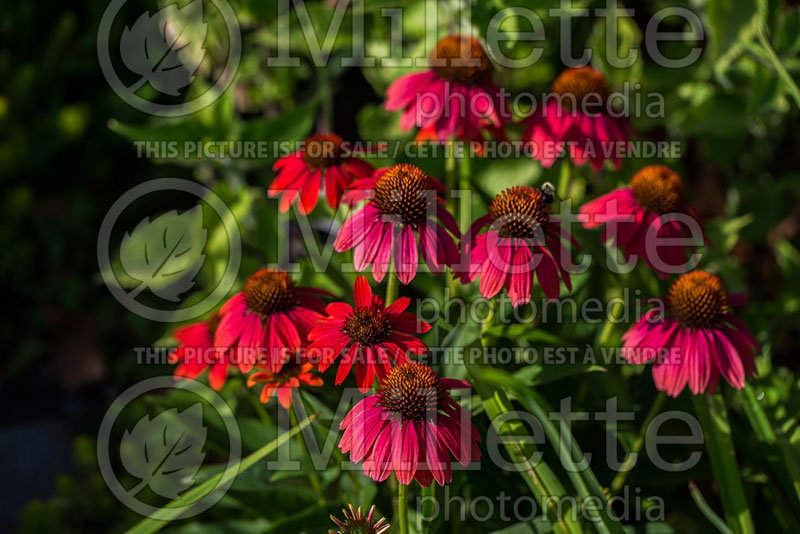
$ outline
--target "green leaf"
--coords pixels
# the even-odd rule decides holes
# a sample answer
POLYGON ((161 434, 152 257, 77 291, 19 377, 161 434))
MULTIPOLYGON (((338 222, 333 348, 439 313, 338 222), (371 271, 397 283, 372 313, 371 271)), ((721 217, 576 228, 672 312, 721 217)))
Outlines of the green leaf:
POLYGON ((713 510, 706 502, 702 494, 693 482, 690 482, 690 492, 693 499, 702 513, 715 527, 721 534, 733 534, 732 532, 725 523, 713 510))
POLYGON ((536 534, 536 532, 530 524, 526 523, 517 523, 517 524, 504 528, 500 530, 493 531, 489 534, 536 534))
POLYGON ((713 47, 716 57, 721 56, 739 40, 745 30, 752 26, 757 11, 756 4, 753 0, 717 0, 708 3, 707 14, 713 36, 713 47))
POLYGON ((788 498, 792 500, 794 509, 800 509, 800 455, 788 442, 782 432, 776 432, 762 404, 756 396, 753 385, 749 384, 738 393, 746 415, 754 432, 754 436, 760 443, 767 461, 773 469, 774 475, 783 487, 788 498))
POLYGON ((514 373, 514 377, 522 381, 529 386, 537 386, 559 380, 574 375, 595 372, 606 372, 605 368, 599 365, 564 363, 559 364, 545 365, 531 365, 519 370, 514 373))
POLYGON ((500 158, 487 160, 486 164, 477 168, 471 181, 489 195, 493 197, 509 187, 520 185, 532 185, 538 181, 541 174, 541 166, 534 160, 530 158, 500 158))
MULTIPOLYGON (((578 469, 573 458, 582 458, 583 454, 568 426, 561 425, 557 428, 550 416, 555 412, 537 395, 533 391, 507 372, 493 368, 484 368, 483 372, 488 380, 511 390, 516 394, 519 401, 528 411, 538 419, 544 430, 549 442, 561 460, 575 489, 584 500, 594 496, 602 502, 607 498, 591 468, 578 469)), ((609 514, 607 510, 600 507, 599 514, 599 520, 594 524, 600 534, 622 534, 624 531, 617 518, 609 514)))
POLYGON ((569 342, 540 328, 533 328, 527 324, 514 324, 510 325, 498 325, 492 326, 483 335, 497 338, 518 339, 523 339, 534 342, 557 346, 565 346, 569 342))
POLYGON ((241 134, 242 140, 265 141, 278 141, 290 143, 302 140, 306 137, 313 127, 316 110, 319 102, 313 101, 284 112, 275 118, 249 120, 244 124, 241 134))
POLYGON ((795 8, 786 15, 780 26, 775 39, 775 51, 782 56, 789 57, 797 55, 800 51, 800 9, 795 8))
MULTIPOLYGON (((581 525, 576 522, 570 510, 563 510, 563 514, 558 514, 554 504, 567 495, 559 479, 544 460, 534 464, 528 463, 520 473, 540 507, 545 510, 548 518, 552 521, 554 531, 558 534, 579 534, 583 532, 581 525)), ((466 359, 465 363, 472 381, 480 396, 487 414, 499 435, 507 437, 526 435, 529 431, 520 424, 514 424, 512 420, 505 424, 496 423, 498 417, 515 411, 503 388, 488 378, 494 369, 466 359)), ((535 445, 528 442, 505 441, 505 447, 514 463, 522 463, 536 451, 535 445)))
POLYGON ((715 394, 693 395, 692 398, 696 413, 703 428, 706 447, 723 504, 727 523, 736 534, 753 534, 755 531, 740 475, 740 471, 737 461, 724 399, 720 393, 715 394))

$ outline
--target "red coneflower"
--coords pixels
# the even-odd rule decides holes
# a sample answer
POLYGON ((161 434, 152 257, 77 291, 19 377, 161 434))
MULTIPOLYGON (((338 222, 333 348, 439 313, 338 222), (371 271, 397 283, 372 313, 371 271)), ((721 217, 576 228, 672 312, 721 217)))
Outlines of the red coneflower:
POLYGON ((220 311, 222 317, 215 335, 215 345, 235 347, 242 372, 248 372, 255 363, 264 361, 272 372, 278 372, 287 354, 294 354, 304 346, 307 334, 321 317, 325 306, 319 295, 330 295, 326 291, 304 287, 297 287, 289 274, 281 270, 261 269, 255 273, 246 281, 242 292, 236 294, 223 305, 220 311))
POLYGON ((614 246, 622 248, 626 261, 633 255, 643 258, 646 264, 662 278, 666 278, 671 267, 680 266, 695 249, 695 245, 657 245, 653 238, 665 239, 688 238, 695 235, 685 221, 676 220, 676 214, 689 217, 697 223, 701 233, 700 216, 685 200, 682 182, 678 174, 664 166, 655 165, 645 167, 636 173, 627 187, 620 188, 587 203, 579 211, 585 218, 583 223, 586 228, 593 228, 605 224, 602 237, 604 242, 611 238, 614 246))
POLYGON ((443 191, 443 186, 414 165, 400 164, 389 168, 377 170, 371 177, 357 180, 345 195, 346 201, 369 200, 367 204, 348 218, 343 225, 334 244, 334 249, 339 252, 354 248, 354 264, 357 271, 362 271, 371 263, 373 277, 378 283, 382 280, 394 255, 394 269, 400 281, 407 285, 416 275, 420 249, 425 262, 433 273, 444 272, 444 267, 458 262, 458 250, 451 234, 461 236, 454 217, 444 208, 444 201, 437 197, 436 191, 443 191), (418 234, 419 248, 414 233, 418 234))
POLYGON ((482 130, 488 130, 495 138, 506 139, 502 128, 509 116, 505 100, 491 79, 491 62, 480 42, 475 38, 459 35, 451 35, 439 41, 430 56, 431 68, 425 71, 406 75, 394 81, 387 90, 384 107, 389 111, 405 110, 399 123, 402 130, 407 131, 416 126, 421 129, 417 138, 447 141, 453 138, 475 141, 483 141, 482 130))
POLYGON ((374 504, 370 508, 368 514, 364 517, 361 506, 356 510, 351 503, 348 509, 342 509, 344 519, 340 520, 334 516, 330 515, 331 520, 336 524, 339 530, 329 530, 328 534, 384 534, 390 527, 385 518, 375 521, 372 520, 374 514, 375 508, 374 504))
POLYGON ((260 397, 261 403, 267 404, 277 389, 278 395, 278 401, 283 408, 290 409, 292 402, 291 390, 297 388, 302 384, 317 387, 324 385, 322 379, 312 373, 313 365, 309 362, 296 356, 288 356, 277 372, 270 372, 263 364, 257 367, 262 370, 249 375, 246 386, 251 387, 259 382, 264 384, 260 397))
POLYGON ((215 332, 220 321, 220 316, 217 311, 209 320, 180 327, 174 330, 173 335, 179 342, 178 346, 169 356, 169 363, 178 363, 174 373, 176 379, 181 378, 196 379, 205 369, 209 369, 209 385, 215 390, 220 390, 223 386, 227 376, 229 360, 226 354, 226 349, 215 346, 214 341, 215 332))
POLYGON ((623 356, 631 363, 640 364, 655 359, 653 375, 656 388, 676 397, 687 384, 694 394, 715 390, 720 374, 735 388, 740 389, 745 386, 745 378, 755 373, 754 353, 761 353, 761 348, 744 323, 733 315, 732 307, 745 303, 742 295, 728 295, 718 277, 703 271, 695 271, 683 275, 676 280, 668 291, 664 307, 648 311, 624 336, 623 356))
POLYGON ((523 139, 532 144, 535 151, 532 155, 545 167, 550 167, 559 155, 561 144, 569 147, 569 154, 576 165, 583 165, 588 159, 594 170, 600 171, 606 158, 612 162, 615 169, 619 169, 621 161, 614 149, 616 143, 628 140, 631 128, 627 119, 612 116, 609 112, 608 101, 610 90, 606 79, 601 72, 591 67, 568 68, 560 74, 552 85, 552 95, 542 107, 537 108, 529 120, 523 139))
POLYGON ((414 479, 426 488, 433 480, 442 485, 452 480, 450 453, 464 466, 480 458, 480 436, 470 420, 470 414, 450 397, 448 389, 469 388, 469 384, 464 381, 440 378, 434 370, 416 361, 399 364, 381 383, 377 393, 361 400, 345 417, 339 427, 344 431, 339 446, 343 453, 350 453, 350 461, 362 462, 365 475, 376 481, 383 481, 394 471, 399 482, 407 486, 414 479))
POLYGON ((560 278, 571 291, 571 282, 567 267, 572 268, 571 260, 561 239, 567 239, 577 248, 576 243, 555 217, 551 216, 551 207, 540 190, 526 186, 516 186, 499 193, 489 206, 489 213, 477 219, 472 225, 470 241, 464 250, 468 259, 469 271, 461 273, 462 281, 473 281, 480 277, 480 292, 483 297, 492 298, 505 286, 513 306, 526 303, 531 299, 533 272, 548 299, 557 299, 560 293, 560 278), (479 233, 486 227, 486 233, 479 233))
POLYGON ((374 169, 369 163, 354 156, 347 155, 347 147, 340 136, 333 134, 318 134, 306 139, 302 149, 279 159, 272 169, 278 173, 268 190, 268 196, 273 197, 283 194, 279 204, 279 211, 286 212, 296 197, 300 196, 299 211, 302 215, 310 213, 316 205, 323 180, 328 204, 333 210, 338 207, 342 193, 353 180, 359 177, 370 175, 374 169))
POLYGON ((341 384, 354 366, 356 381, 360 390, 365 393, 371 388, 377 375, 380 380, 389 374, 393 364, 409 361, 408 354, 422 355, 426 352, 427 346, 413 335, 430 331, 431 325, 420 320, 415 315, 405 311, 410 303, 410 298, 400 297, 386 308, 381 298, 373 294, 365 277, 358 276, 354 285, 354 296, 355 308, 343 302, 329 304, 326 309, 328 316, 319 320, 317 326, 307 335, 310 342, 307 353, 310 358, 319 359, 319 372, 324 372, 338 356, 343 355, 338 368, 335 384, 341 384))

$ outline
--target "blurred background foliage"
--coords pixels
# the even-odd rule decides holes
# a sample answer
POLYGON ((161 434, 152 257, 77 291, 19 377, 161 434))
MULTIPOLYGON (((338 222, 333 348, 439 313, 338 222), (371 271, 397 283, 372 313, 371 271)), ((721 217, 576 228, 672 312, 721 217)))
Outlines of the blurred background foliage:
MULTIPOLYGON (((6 318, 0 327, 4 350, 0 397, 7 408, 0 417, 0 440, 4 445, 0 494, 5 511, 0 529, 27 532, 121 532, 138 518, 111 497, 98 473, 93 449, 98 424, 111 400, 137 379, 170 373, 169 366, 137 365, 131 347, 171 343, 170 327, 128 314, 111 296, 97 272, 96 231, 111 204, 128 188, 152 178, 171 176, 196 180, 219 194, 235 212, 245 240, 241 279, 276 256, 276 203, 264 198, 272 177, 272 159, 138 157, 134 141, 300 141, 315 130, 331 130, 351 141, 409 141, 412 136, 397 129, 398 117, 382 110, 382 96, 389 83, 410 69, 403 67, 340 67, 355 38, 351 12, 364 13, 367 56, 390 57, 390 19, 381 16, 380 8, 403 6, 403 53, 426 56, 425 25, 435 25, 440 35, 472 28, 483 37, 494 13, 505 7, 530 5, 526 1, 488 0, 473 3, 471 21, 461 20, 456 2, 439 2, 439 21, 426 19, 423 1, 372 1, 349 8, 333 46, 329 67, 315 67, 295 10, 282 14, 279 1, 233 0, 241 26, 243 51, 234 85, 211 106, 185 118, 160 119, 137 112, 113 93, 100 70, 96 53, 97 28, 107 3, 91 0, 77 4, 8 4, 0 24, 4 44, 0 52, 0 174, 3 180, 0 273, 4 281, 6 318), (267 67, 267 59, 287 47, 300 61, 299 67, 267 67), (288 17, 291 27, 289 44, 278 36, 279 17, 288 17)), ((800 446, 797 339, 800 334, 800 104, 785 76, 800 80, 800 10, 789 0, 661 1, 630 0, 619 4, 636 12, 619 23, 618 53, 640 49, 639 59, 628 68, 617 70, 604 62, 605 24, 595 15, 573 19, 573 49, 593 48, 595 66, 604 71, 615 88, 634 83, 644 102, 651 91, 664 95, 664 115, 634 120, 641 139, 679 141, 682 157, 664 161, 682 174, 691 203, 704 215, 713 247, 706 249, 703 265, 720 273, 730 289, 751 296, 742 316, 764 346, 756 385, 765 395, 769 415, 795 448, 800 446), (660 8, 686 6, 701 17, 704 33, 694 41, 665 43, 665 56, 682 57, 692 45, 703 48, 698 62, 678 70, 658 67, 641 42, 648 21, 660 8)), ((321 475, 330 499, 319 505, 302 472, 289 475, 255 468, 239 479, 222 503, 196 520, 174 523, 170 533, 324 532, 330 526, 327 516, 346 502, 377 504, 382 514, 391 515, 390 495, 362 476, 350 477, 335 463, 321 475)), ((621 409, 635 410, 640 422, 655 396, 648 368, 610 365, 537 378, 539 372, 513 363, 509 368, 552 403, 572 393, 576 410, 602 410, 606 396, 619 396, 621 409)), ((771 482, 775 475, 734 394, 730 395, 734 440, 760 532, 789 532, 800 520, 798 503, 771 482)), ((631 523, 637 533, 699 532, 710 528, 689 497, 686 474, 667 475, 642 461, 627 479, 645 496, 660 496, 666 500, 667 521, 662 524, 631 523)), ((551 324, 496 333, 497 345, 617 347, 627 324, 551 324)), ((486 209, 483 200, 511 185, 558 181, 558 169, 542 169, 531 160, 485 159, 472 161, 471 182, 479 189, 475 215, 486 209)), ((531 68, 497 71, 497 82, 512 92, 543 93, 560 70, 558 21, 546 12, 556 1, 536 4, 548 37, 542 58, 531 68)), ((278 435, 237 377, 226 384, 224 395, 236 409, 248 453, 278 435)), ((613 296, 627 286, 658 294, 658 283, 640 268, 625 278, 612 279, 597 261, 591 271, 577 278, 572 295, 580 302, 591 296, 613 296)), ((456 476, 449 494, 468 497, 527 494, 522 478, 485 469, 456 476)), ((580 171, 569 186, 574 205, 627 181, 647 160, 627 159, 619 173, 580 171)), ((295 250, 303 265, 302 282, 347 295, 354 276, 337 272, 342 258, 335 254, 329 272, 315 273, 302 250, 295 250)), ((429 345, 468 345, 470 336, 444 320, 425 338, 429 345)), ((602 458, 603 427, 586 423, 573 430, 584 449, 602 458)), ((335 11, 330 2, 307 2, 307 16, 321 39, 335 11)), ((225 63, 224 44, 210 41, 199 74, 208 79, 225 63)), ((423 274, 405 294, 442 298, 442 279, 423 274)), ((131 229, 142 217, 174 208, 183 201, 167 196, 128 215, 131 229)), ((338 394, 327 386, 308 396, 329 423, 338 394)), ((691 473, 713 507, 719 508, 706 460, 691 473)), ((498 532, 507 527, 495 518, 486 523, 458 525, 461 532, 498 532)), ((598 258, 605 254, 593 233, 579 231, 578 240, 598 258)), ((201 269, 208 284, 225 258, 212 252, 201 269)), ((532 44, 512 41, 503 43, 505 55, 524 58, 532 44)), ((440 157, 414 161, 432 174, 441 177, 445 162, 440 157)), ((320 206, 312 219, 323 243, 330 215, 320 206)), ((634 422, 619 427, 618 439, 628 447, 639 427, 634 422)), ((688 31, 682 18, 666 18, 662 30, 688 31)), ((125 5, 133 13, 166 6, 138 1, 125 5)), ((687 395, 668 401, 668 408, 692 410, 687 395)), ((152 407, 181 405, 174 396, 152 398, 152 407)), ((502 29, 526 31, 519 19, 508 19, 502 29)), ((594 463, 601 482, 614 477, 594 463)), ((535 532, 528 524, 501 532, 535 532)), ((485 436, 488 421, 478 416, 476 423, 485 436)), ((448 376, 464 376, 464 370, 453 365, 448 376)), ((601 7, 602 2, 584 1, 575 6, 601 7)), ((373 157, 375 166, 390 163, 373 157)))

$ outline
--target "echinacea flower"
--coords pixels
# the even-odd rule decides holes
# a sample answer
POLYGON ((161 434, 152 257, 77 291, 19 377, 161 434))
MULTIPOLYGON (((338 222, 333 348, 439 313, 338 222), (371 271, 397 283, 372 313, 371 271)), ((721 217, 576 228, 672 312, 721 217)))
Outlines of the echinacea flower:
POLYGON ((399 125, 405 132, 416 126, 420 128, 418 139, 429 139, 443 141, 454 139, 463 139, 471 141, 483 141, 482 131, 486 130, 496 138, 504 139, 503 126, 509 116, 506 104, 501 92, 491 80, 491 62, 483 47, 477 39, 461 35, 451 35, 439 41, 430 56, 431 68, 422 72, 408 74, 394 81, 387 90, 384 107, 389 111, 404 110, 399 125))
POLYGON ((516 186, 499 193, 489 206, 489 213, 477 219, 472 225, 469 242, 464 249, 468 262, 468 269, 460 273, 463 282, 472 281, 480 278, 480 294, 486 298, 492 298, 505 286, 513 307, 529 302, 532 294, 534 272, 547 298, 552 300, 558 298, 560 293, 560 279, 570 291, 571 282, 568 270, 572 269, 572 263, 562 239, 568 240, 577 247, 576 243, 555 217, 551 216, 551 205, 539 189, 526 186, 516 186))
POLYGON ((196 379, 204 370, 209 369, 209 385, 215 390, 220 390, 226 380, 229 362, 225 349, 216 347, 214 343, 214 335, 220 321, 220 313, 216 313, 208 320, 176 328, 172 335, 179 341, 178 347, 169 355, 169 363, 178 363, 173 375, 176 379, 181 378, 196 379))
POLYGON ((676 397, 687 384, 694 395, 715 390, 720 375, 733 387, 740 389, 744 387, 746 378, 755 374, 754 352, 760 354, 761 348, 744 323, 733 314, 732 308, 746 300, 740 295, 728 295, 718 277, 703 271, 694 271, 678 277, 669 290, 663 306, 649 310, 623 337, 624 342, 622 355, 631 363, 639 364, 654 360, 653 375, 656 388, 676 397))
POLYGON ((528 120, 528 124, 522 139, 533 145, 533 158, 539 160, 544 167, 551 167, 563 148, 568 149, 572 160, 577 166, 589 161, 594 171, 600 171, 605 160, 611 161, 615 169, 619 169, 621 161, 615 148, 617 144, 628 140, 631 127, 625 118, 614 116, 608 102, 610 91, 607 80, 601 72, 588 66, 564 70, 553 83, 552 92, 528 120))
POLYGON ((391 371, 392 365, 409 361, 409 354, 421 355, 427 351, 426 345, 413 335, 430 331, 431 325, 420 320, 415 315, 406 311, 411 299, 402 296, 386 307, 381 298, 373 294, 366 277, 358 276, 354 285, 355 308, 343 302, 329 304, 326 309, 328 316, 319 320, 317 325, 309 334, 308 356, 319 361, 319 371, 323 372, 341 355, 335 383, 340 385, 353 368, 360 391, 366 394, 372 386, 376 376, 382 381, 391 371))
POLYGON ((277 390, 278 401, 283 408, 290 409, 292 402, 292 389, 299 388, 301 383, 311 386, 318 387, 323 385, 322 379, 311 372, 313 365, 308 361, 297 356, 288 356, 277 372, 270 372, 263 364, 256 367, 262 369, 250 375, 247 380, 247 386, 251 387, 256 384, 263 383, 264 385, 260 395, 260 402, 266 405, 277 390))
POLYGON ((377 393, 360 400, 345 417, 339 427, 344 431, 339 447, 343 453, 350 453, 351 462, 362 462, 365 475, 379 482, 387 479, 393 471, 401 484, 408 485, 414 479, 426 488, 434 479, 440 486, 452 480, 451 454, 464 466, 480 458, 480 436, 470 419, 470 414, 450 397, 448 390, 470 387, 465 381, 442 378, 431 368, 417 361, 399 364, 381 383, 377 393))
POLYGON ((686 203, 681 177, 666 166, 654 165, 645 167, 636 173, 627 187, 617 189, 585 204, 580 210, 585 228, 592 228, 605 224, 602 236, 603 242, 612 239, 614 246, 621 248, 626 261, 633 255, 639 257, 662 278, 666 278, 670 272, 684 263, 696 247, 692 246, 670 244, 669 239, 681 239, 684 243, 696 234, 705 240, 700 223, 700 215, 686 203), (696 226, 692 227, 686 222, 697 222, 696 226), (666 241, 661 245, 655 238, 666 241))
POLYGON ((357 511, 351 503, 348 509, 342 508, 343 518, 341 521, 333 515, 330 515, 331 520, 336 524, 339 530, 329 530, 328 534, 384 534, 390 527, 385 518, 373 521, 375 506, 371 506, 367 515, 363 515, 362 509, 359 505, 357 511))
POLYGON ((294 354, 304 347, 307 334, 322 316, 324 304, 319 297, 330 293, 317 289, 297 286, 289 274, 281 270, 261 269, 255 273, 245 282, 243 290, 229 299, 221 308, 221 319, 215 335, 215 345, 235 347, 240 370, 247 373, 255 363, 265 363, 273 373, 278 372, 287 354, 294 354))
POLYGON ((435 273, 443 273, 444 267, 458 262, 458 250, 451 234, 461 236, 454 217, 444 208, 444 202, 435 194, 444 187, 415 166, 407 164, 399 164, 389 168, 376 171, 372 177, 360 179, 353 183, 344 200, 351 201, 369 199, 368 203, 345 221, 334 243, 334 249, 339 252, 354 248, 354 264, 357 271, 362 271, 371 264, 373 277, 379 283, 384 277, 394 256, 394 272, 403 284, 409 284, 416 274, 420 251, 430 270, 435 273))
POLYGON ((279 212, 286 212, 299 194, 299 212, 304 215, 310 213, 316 205, 323 181, 328 205, 334 209, 338 208, 342 193, 354 179, 372 174, 373 168, 368 162, 347 154, 345 143, 340 136, 333 134, 317 134, 305 140, 302 149, 279 159, 272 169, 278 173, 268 190, 269 197, 282 196, 279 205, 279 212))

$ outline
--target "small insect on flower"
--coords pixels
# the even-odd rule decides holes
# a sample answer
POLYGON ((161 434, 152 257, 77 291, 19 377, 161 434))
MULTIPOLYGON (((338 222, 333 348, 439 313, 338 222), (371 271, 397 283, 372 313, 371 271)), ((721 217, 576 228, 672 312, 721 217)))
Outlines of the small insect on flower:
POLYGON ((578 246, 557 218, 551 216, 551 205, 556 192, 550 183, 545 183, 538 189, 526 186, 516 186, 501 192, 490 205, 488 214, 477 219, 473 224, 469 234, 471 238, 464 248, 464 253, 468 259, 467 268, 462 267, 460 274, 463 283, 480 279, 480 293, 485 298, 492 298, 504 288, 508 291, 512 305, 517 306, 529 302, 532 294, 534 272, 547 298, 552 300, 559 297, 561 279, 567 288, 571 289, 569 271, 574 268, 567 250, 562 240, 578 246))
POLYGON ((540 192, 542 199, 545 204, 552 204, 556 198, 558 198, 555 188, 552 183, 548 182, 544 182, 537 190, 540 192))
POLYGON ((343 517, 342 521, 333 515, 330 515, 331 520, 336 524, 339 530, 329 530, 328 534, 383 534, 390 528, 390 524, 386 522, 386 517, 373 521, 375 505, 371 506, 368 514, 364 517, 361 506, 356 510, 352 504, 348 504, 348 508, 342 508, 343 517))

